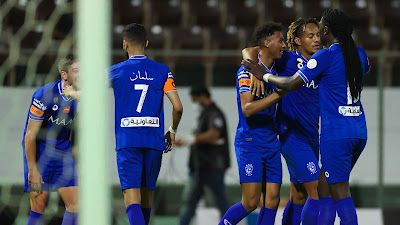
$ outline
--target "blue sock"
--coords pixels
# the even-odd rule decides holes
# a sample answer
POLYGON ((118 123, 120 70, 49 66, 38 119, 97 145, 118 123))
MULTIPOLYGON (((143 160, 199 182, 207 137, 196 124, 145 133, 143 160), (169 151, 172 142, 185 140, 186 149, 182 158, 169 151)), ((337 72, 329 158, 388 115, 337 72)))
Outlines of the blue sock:
POLYGON ((318 225, 318 220, 319 214, 320 204, 319 200, 308 198, 304 207, 302 211, 301 217, 302 223, 304 225, 318 225))
POLYGON ((30 213, 28 220, 27 225, 42 225, 42 222, 43 214, 35 212, 31 210, 30 213))
POLYGON ((149 223, 151 212, 151 208, 144 208, 142 207, 141 209, 144 217, 145 223, 145 225, 148 225, 149 223))
POLYGON ((264 225, 273 225, 275 224, 275 220, 277 211, 277 209, 273 209, 265 208, 265 209, 261 224, 264 225))
POLYGON ((293 209, 293 203, 289 200, 291 199, 289 199, 285 207, 282 218, 282 225, 293 225, 290 222, 292 217, 293 209))
POLYGON ((293 212, 291 220, 291 223, 288 223, 288 225, 300 225, 301 221, 301 215, 304 207, 303 205, 293 204, 293 212))
POLYGON ((64 217, 62 223, 62 225, 77 225, 78 223, 78 213, 70 212, 66 210, 65 209, 64 217))
POLYGON ((335 221, 336 215, 336 211, 334 206, 334 202, 332 197, 321 197, 320 200, 320 207, 319 224, 324 225, 333 225, 335 221))
POLYGON ((334 204, 337 212, 340 219, 340 224, 343 225, 343 224, 348 225, 358 225, 357 218, 356 210, 354 204, 352 197, 347 197, 349 198, 345 198, 337 200, 334 204))
POLYGON ((131 225, 145 225, 145 222, 142 211, 141 210, 141 206, 138 204, 130 204, 126 209, 126 213, 127 213, 130 224, 131 225))
POLYGON ((260 225, 261 224, 265 209, 264 205, 263 207, 262 205, 261 208, 259 212, 256 225, 260 225))
POLYGON ((239 222, 249 214, 243 206, 241 202, 240 202, 238 203, 237 203, 228 209, 227 211, 220 222, 219 225, 224 225, 228 224, 235 225, 239 222))

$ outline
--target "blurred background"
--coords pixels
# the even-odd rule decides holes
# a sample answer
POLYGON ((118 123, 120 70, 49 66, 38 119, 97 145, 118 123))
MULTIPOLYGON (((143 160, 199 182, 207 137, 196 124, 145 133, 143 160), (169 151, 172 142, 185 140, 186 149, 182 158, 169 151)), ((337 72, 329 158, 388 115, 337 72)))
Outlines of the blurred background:
MULTIPOLYGON (((398 162, 400 158, 400 119, 400 28, 400 0, 112 0, 110 37, 112 41, 108 46, 97 46, 101 48, 111 48, 112 55, 110 65, 126 60, 126 54, 122 49, 121 33, 124 26, 134 22, 143 24, 147 29, 150 43, 146 54, 149 58, 167 64, 172 72, 185 109, 178 135, 191 133, 195 126, 197 112, 190 101, 189 90, 193 84, 203 84, 210 88, 211 96, 226 114, 228 124, 231 152, 231 167, 227 172, 225 183, 230 205, 240 201, 241 195, 233 143, 237 122, 235 76, 241 60, 241 49, 250 45, 250 37, 255 27, 269 20, 280 22, 287 28, 291 22, 300 17, 314 17, 319 20, 325 8, 341 8, 352 20, 354 28, 353 36, 358 46, 364 48, 369 56, 372 70, 365 78, 365 85, 362 102, 366 112, 369 136, 367 146, 353 171, 350 182, 356 207, 366 210, 372 208, 379 210, 367 211, 386 225, 397 224, 400 219, 400 179, 398 162)), ((64 0, 0 0, 0 205, 0 224, 26 224, 29 213, 29 196, 23 193, 23 167, 21 143, 27 113, 32 94, 40 86, 58 80, 57 62, 69 53, 74 52, 76 43, 76 1, 64 0)), ((178 224, 178 215, 188 174, 188 148, 177 148, 165 155, 155 196, 151 224, 178 224)), ((109 121, 105 121, 109 128, 110 176, 112 192, 112 212, 113 224, 128 224, 123 203, 115 162, 113 118, 113 107, 111 103, 109 121)), ((55 192, 50 197, 44 224, 61 224, 64 211, 63 202, 55 192)), ((192 224, 202 224, 204 208, 211 209, 216 205, 207 194, 192 224)), ((289 176, 284 163, 284 176, 281 194, 281 206, 286 204, 289 186, 289 176)), ((171 121, 169 104, 165 104, 166 125, 171 121)), ((96 34, 87 33, 94 39, 96 34)), ((253 224, 250 220, 242 224, 253 224)), ((93 10, 97 9, 94 1, 93 10)), ((109 95, 112 102, 111 89, 109 95)), ((280 219, 277 215, 277 225, 280 219)))

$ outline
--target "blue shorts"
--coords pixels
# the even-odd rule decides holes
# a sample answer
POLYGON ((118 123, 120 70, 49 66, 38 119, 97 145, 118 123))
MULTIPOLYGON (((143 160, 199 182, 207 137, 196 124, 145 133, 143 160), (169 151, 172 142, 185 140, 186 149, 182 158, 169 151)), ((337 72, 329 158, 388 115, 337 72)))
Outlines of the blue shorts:
POLYGON ((246 147, 248 148, 240 147, 235 147, 235 149, 239 171, 240 183, 262 183, 265 176, 265 181, 271 183, 282 183, 282 173, 281 152, 281 148, 276 148, 246 147))
MULTIPOLYGON (((75 162, 72 156, 72 151, 63 152, 59 151, 47 150, 40 150, 39 156, 37 162, 38 169, 42 177, 44 183, 42 186, 42 191, 53 191, 59 188, 73 186, 78 186, 78 177, 75 162)), ((24 189, 25 192, 30 192, 34 190, 28 185, 28 175, 29 171, 24 147, 23 145, 24 169, 24 176, 25 180, 24 189)))
POLYGON ((290 181, 296 184, 309 182, 318 180, 319 178, 320 168, 318 163, 319 159, 319 143, 293 138, 289 138, 281 140, 282 150, 282 154, 286 161, 289 173, 290 173, 290 181))
POLYGON ((154 192, 156 183, 159 173, 161 165, 162 157, 162 151, 146 148, 125 148, 117 151, 117 163, 119 176, 122 190, 136 188, 147 187, 154 192))
POLYGON ((349 180, 350 174, 351 171, 363 150, 366 144, 367 140, 363 139, 350 138, 348 139, 344 139, 328 141, 321 141, 320 145, 321 157, 322 168, 324 171, 326 179, 329 184, 345 182, 349 180))

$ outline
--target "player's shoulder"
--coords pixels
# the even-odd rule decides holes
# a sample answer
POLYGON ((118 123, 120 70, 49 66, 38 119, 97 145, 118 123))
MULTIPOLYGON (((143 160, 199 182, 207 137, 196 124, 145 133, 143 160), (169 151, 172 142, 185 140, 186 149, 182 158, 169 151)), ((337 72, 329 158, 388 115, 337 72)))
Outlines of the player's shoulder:
POLYGON ((56 87, 60 81, 59 79, 58 81, 51 83, 45 85, 39 88, 35 91, 34 96, 41 96, 45 94, 53 93, 53 92, 56 88, 56 87))
POLYGON ((147 59, 147 63, 153 67, 151 68, 156 68, 162 70, 169 70, 169 69, 168 65, 155 61, 151 59, 147 59))
POLYGON ((365 50, 360 47, 357 47, 357 50, 360 56, 366 57, 367 55, 365 51, 365 50))
POLYGON ((117 70, 126 64, 127 60, 124 61, 116 64, 115 64, 110 67, 109 66, 109 71, 112 72, 117 70))
POLYGON ((250 73, 249 72, 245 70, 245 66, 243 64, 238 70, 237 72, 237 76, 240 77, 244 75, 250 76, 250 73))

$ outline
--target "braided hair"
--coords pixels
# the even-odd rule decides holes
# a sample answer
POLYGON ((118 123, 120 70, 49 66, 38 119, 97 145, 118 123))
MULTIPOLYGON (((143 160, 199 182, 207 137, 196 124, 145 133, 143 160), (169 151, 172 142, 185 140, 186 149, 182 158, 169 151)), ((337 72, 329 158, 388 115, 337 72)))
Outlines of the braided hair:
POLYGON ((315 23, 318 27, 319 25, 318 21, 314 18, 304 19, 305 18, 300 18, 293 22, 292 22, 287 33, 287 44, 289 48, 290 51, 296 51, 299 45, 295 43, 295 38, 301 36, 301 32, 305 30, 305 26, 310 23, 315 23), (301 30, 301 28, 304 24, 303 30, 301 30))
POLYGON ((334 37, 338 40, 344 59, 346 74, 347 81, 353 101, 359 99, 362 89, 362 79, 363 75, 361 63, 356 45, 351 35, 353 30, 353 27, 351 21, 344 12, 338 9, 327 9, 323 14, 322 21, 323 25, 328 27, 332 33, 334 37))

